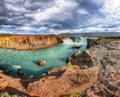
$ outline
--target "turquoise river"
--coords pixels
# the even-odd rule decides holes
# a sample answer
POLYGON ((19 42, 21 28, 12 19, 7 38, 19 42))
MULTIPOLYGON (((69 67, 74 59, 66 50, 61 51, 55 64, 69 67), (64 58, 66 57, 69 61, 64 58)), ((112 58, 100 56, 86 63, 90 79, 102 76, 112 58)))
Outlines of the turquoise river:
POLYGON ((38 76, 44 73, 49 69, 52 67, 63 65, 67 64, 66 63, 66 58, 71 55, 80 49, 74 49, 72 47, 73 45, 77 45, 81 47, 80 50, 81 49, 85 50, 86 48, 87 41, 86 38, 79 37, 79 39, 76 39, 73 43, 73 40, 69 39, 65 39, 63 43, 60 43, 54 46, 47 48, 36 50, 20 50, 6 49, 0 48, 0 68, 5 70, 9 70, 9 74, 13 76, 17 77, 17 74, 18 70, 22 70, 25 74, 24 74, 23 78, 28 76, 31 75, 38 76), (45 66, 39 66, 38 64, 38 60, 40 59, 44 59, 46 62, 45 66))

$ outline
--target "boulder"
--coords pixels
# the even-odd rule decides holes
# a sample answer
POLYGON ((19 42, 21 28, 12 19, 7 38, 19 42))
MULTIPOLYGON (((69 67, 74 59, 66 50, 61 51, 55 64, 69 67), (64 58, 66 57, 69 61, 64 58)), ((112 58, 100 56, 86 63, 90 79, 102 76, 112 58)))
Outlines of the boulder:
POLYGON ((74 49, 79 49, 81 47, 79 46, 75 45, 71 47, 74 49))
POLYGON ((38 63, 40 66, 44 66, 46 64, 45 60, 41 59, 38 61, 38 63))
POLYGON ((24 72, 20 70, 18 72, 18 76, 23 76, 24 74, 24 72))
POLYGON ((79 66, 81 69, 85 69, 92 66, 93 63, 92 60, 89 55, 86 51, 81 50, 79 51, 78 51, 69 57, 67 58, 66 63, 70 62, 71 64, 79 66))
POLYGON ((0 73, 3 73, 2 69, 1 71, 0 69, 0 73))
POLYGON ((100 44, 100 39, 95 39, 97 38, 93 39, 95 38, 91 39, 88 38, 87 41, 87 49, 88 49, 95 46, 100 44))
POLYGON ((8 86, 8 83, 4 78, 0 77, 0 89, 3 89, 8 86))

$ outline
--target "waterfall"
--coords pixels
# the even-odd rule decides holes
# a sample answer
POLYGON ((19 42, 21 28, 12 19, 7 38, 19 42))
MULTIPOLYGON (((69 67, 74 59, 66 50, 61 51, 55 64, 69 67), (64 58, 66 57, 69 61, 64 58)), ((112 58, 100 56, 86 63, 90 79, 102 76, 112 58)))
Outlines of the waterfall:
POLYGON ((81 42, 81 38, 83 37, 75 37, 75 42, 80 43, 81 42))
POLYGON ((74 43, 72 39, 68 38, 67 38, 63 40, 63 43, 66 44, 73 44, 74 43))
POLYGON ((67 38, 63 40, 64 45, 65 44, 76 45, 80 46, 83 45, 87 45, 87 41, 86 37, 74 37, 72 38, 67 38))
POLYGON ((87 45, 87 38, 85 37, 77 37, 76 40, 76 42, 79 42, 81 46, 82 45, 87 45))

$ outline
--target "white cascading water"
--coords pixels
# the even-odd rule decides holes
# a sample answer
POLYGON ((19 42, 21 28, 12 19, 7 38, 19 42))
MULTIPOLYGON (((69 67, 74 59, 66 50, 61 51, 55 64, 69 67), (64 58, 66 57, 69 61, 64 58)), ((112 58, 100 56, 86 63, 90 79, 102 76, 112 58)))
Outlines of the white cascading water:
POLYGON ((73 40, 69 38, 64 39, 63 42, 64 44, 77 45, 87 45, 87 41, 86 37, 75 37, 75 40, 73 40))
POLYGON ((66 44, 73 44, 74 43, 72 39, 68 38, 67 38, 63 40, 63 43, 66 44))

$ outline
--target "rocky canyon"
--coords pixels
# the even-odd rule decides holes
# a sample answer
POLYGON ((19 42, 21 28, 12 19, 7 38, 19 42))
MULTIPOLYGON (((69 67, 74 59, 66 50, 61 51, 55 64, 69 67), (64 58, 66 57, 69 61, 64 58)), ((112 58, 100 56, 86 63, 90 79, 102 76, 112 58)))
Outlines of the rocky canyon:
POLYGON ((4 90, 1 89, 1 91, 7 91, 8 93, 13 94, 25 95, 28 97, 77 97, 71 94, 75 94, 79 97, 119 97, 120 95, 120 38, 118 37, 116 38, 99 38, 94 40, 89 38, 88 43, 88 49, 84 51, 81 50, 68 57, 66 61, 72 64, 71 66, 61 66, 52 68, 45 74, 44 74, 37 78, 30 78, 24 79, 14 78, 4 74, 4 71, 0 73, 0 77, 6 80, 4 81, 8 83, 5 89, 5 87, 4 86, 4 90))

